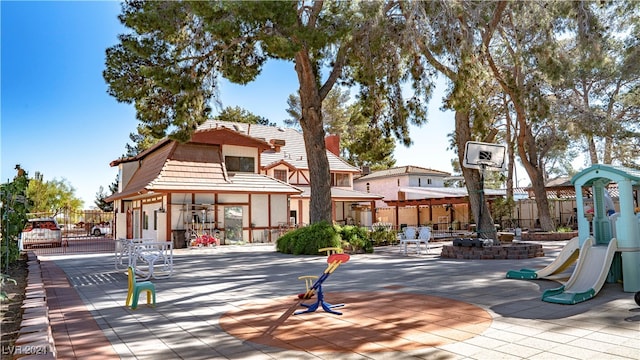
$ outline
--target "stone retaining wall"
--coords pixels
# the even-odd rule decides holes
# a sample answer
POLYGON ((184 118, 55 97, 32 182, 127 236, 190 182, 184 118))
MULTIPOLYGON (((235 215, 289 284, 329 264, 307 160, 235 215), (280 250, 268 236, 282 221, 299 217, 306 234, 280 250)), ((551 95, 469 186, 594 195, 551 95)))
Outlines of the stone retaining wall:
POLYGON ((569 240, 577 236, 578 236, 578 231, 573 231, 569 232, 522 232, 522 240, 527 241, 554 241, 569 240))
POLYGON ((524 243, 495 246, 477 247, 471 247, 447 245, 443 245, 441 257, 445 258, 462 259, 524 259, 544 256, 542 245, 538 244, 524 243))
POLYGON ((21 326, 19 333, 14 345, 13 352, 14 358, 25 360, 33 358, 42 359, 56 359, 55 345, 51 328, 45 290, 39 261, 33 252, 27 252, 27 262, 28 268, 27 285, 25 291, 25 298, 22 305, 23 312, 21 326))

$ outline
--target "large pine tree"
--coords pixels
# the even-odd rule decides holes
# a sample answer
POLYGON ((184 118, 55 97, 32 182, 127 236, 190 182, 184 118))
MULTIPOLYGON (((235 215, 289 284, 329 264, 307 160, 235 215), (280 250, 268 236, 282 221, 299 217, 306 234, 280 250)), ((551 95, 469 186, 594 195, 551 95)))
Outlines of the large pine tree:
POLYGON ((257 77, 268 58, 292 61, 298 77, 301 115, 300 122, 304 137, 310 173, 311 195, 310 219, 312 223, 331 220, 330 173, 324 140, 325 136, 322 115, 323 100, 337 83, 358 86, 359 100, 368 111, 369 126, 380 128, 383 136, 394 135, 406 145, 410 144, 409 123, 422 124, 426 121, 426 106, 433 84, 424 69, 425 61, 421 55, 406 50, 412 48, 401 38, 405 24, 396 2, 367 1, 361 2, 335 1, 205 1, 185 2, 129 1, 124 4, 120 20, 132 33, 120 35, 120 43, 107 50, 107 67, 103 75, 109 86, 109 93, 121 101, 135 104, 138 119, 156 137, 168 136, 185 142, 197 127, 208 118, 217 94, 217 82, 219 75, 238 84, 247 84, 257 77), (412 87, 411 98, 404 99, 403 86, 406 82, 412 87))

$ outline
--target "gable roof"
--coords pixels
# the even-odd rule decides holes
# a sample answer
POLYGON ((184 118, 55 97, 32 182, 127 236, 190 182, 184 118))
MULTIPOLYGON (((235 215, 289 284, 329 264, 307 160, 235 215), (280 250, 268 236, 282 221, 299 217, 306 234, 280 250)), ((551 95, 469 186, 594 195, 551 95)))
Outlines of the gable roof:
MULTIPOLYGON (((412 193, 418 195, 422 198, 427 199, 435 198, 456 197, 468 197, 468 191, 466 187, 457 188, 451 187, 401 187, 399 191, 407 193, 412 193)), ((506 189, 484 189, 485 195, 502 196, 506 195, 506 189)))
POLYGON ((145 194, 151 191, 158 192, 184 191, 186 189, 197 192, 202 191, 231 192, 274 193, 299 194, 302 190, 267 176, 259 174, 245 173, 227 174, 222 161, 221 146, 215 144, 189 143, 183 144, 173 141, 163 141, 161 146, 154 146, 151 151, 129 159, 121 159, 118 163, 138 161, 140 165, 122 192, 114 194, 106 199, 107 201, 145 194))
POLYGON ((402 166, 381 170, 375 171, 367 175, 354 179, 354 181, 359 181, 368 180, 387 177, 395 177, 407 175, 424 175, 439 176, 444 177, 452 175, 446 172, 432 169, 415 166, 402 166))
MULTIPOLYGON (((263 141, 272 145, 271 149, 264 151, 260 154, 261 166, 265 169, 267 169, 284 162, 288 165, 301 170, 309 170, 303 134, 295 129, 254 124, 249 124, 228 122, 213 120, 209 120, 198 127, 198 131, 222 127, 233 129, 240 133, 263 141)), ((330 170, 356 173, 360 173, 360 169, 353 166, 334 154, 327 150, 326 152, 329 163, 330 170)))
POLYGON ((174 142, 162 142, 162 146, 154 147, 154 151, 148 152, 141 157, 142 153, 135 157, 126 158, 130 160, 122 159, 111 163, 112 165, 117 164, 134 161, 139 161, 140 165, 131 178, 123 190, 119 193, 114 194, 104 200, 109 201, 130 196, 136 194, 142 194, 148 192, 146 188, 153 180, 157 178, 176 145, 174 142))
MULTIPOLYGON (((239 132, 227 126, 217 126, 195 131, 188 143, 195 143, 216 145, 225 144, 253 147, 257 147, 259 152, 269 149, 278 148, 262 139, 250 136, 242 132, 239 132)), ((121 158, 111 162, 110 166, 116 166, 123 163, 142 160, 151 153, 155 153, 157 149, 162 147, 169 143, 176 142, 168 138, 164 138, 149 148, 134 156, 121 158)))
MULTIPOLYGON (((383 196, 375 194, 344 188, 335 187, 331 187, 331 196, 332 200, 340 200, 361 201, 365 201, 380 200, 384 198, 383 196)), ((304 192, 298 195, 302 198, 310 198, 311 194, 311 187, 307 185, 303 186, 296 186, 304 192)))

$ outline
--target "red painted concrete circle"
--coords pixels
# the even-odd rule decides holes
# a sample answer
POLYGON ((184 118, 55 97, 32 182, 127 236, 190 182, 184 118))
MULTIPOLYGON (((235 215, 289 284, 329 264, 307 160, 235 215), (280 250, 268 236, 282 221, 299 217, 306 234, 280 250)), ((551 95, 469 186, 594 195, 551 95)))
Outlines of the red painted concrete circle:
MULTIPOLYGON (((345 307, 335 308, 344 315, 336 315, 324 312, 320 307, 316 312, 297 315, 292 314, 303 309, 295 295, 273 299, 258 300, 240 305, 222 315, 220 322, 222 329, 234 337, 247 341, 278 348, 305 351, 360 353, 395 351, 406 351, 439 346, 464 340, 477 336, 489 328, 493 317, 484 309, 468 303, 440 297, 399 292, 337 292, 325 294, 325 300, 331 304, 344 303, 345 307)), ((315 302, 314 298, 303 302, 307 304, 315 302)))

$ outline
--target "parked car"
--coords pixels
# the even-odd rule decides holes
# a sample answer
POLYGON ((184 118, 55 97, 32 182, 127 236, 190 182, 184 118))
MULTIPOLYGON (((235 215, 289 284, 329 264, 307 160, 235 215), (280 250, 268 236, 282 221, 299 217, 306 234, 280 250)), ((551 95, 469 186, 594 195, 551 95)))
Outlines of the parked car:
POLYGON ((111 235, 112 231, 111 228, 111 224, 108 222, 102 222, 104 223, 99 223, 95 225, 91 228, 91 234, 95 236, 98 236, 111 235))
POLYGON ((57 222, 54 218, 36 218, 32 219, 29 219, 25 225, 20 238, 23 249, 46 245, 60 247, 62 244, 62 235, 61 230, 57 222))

